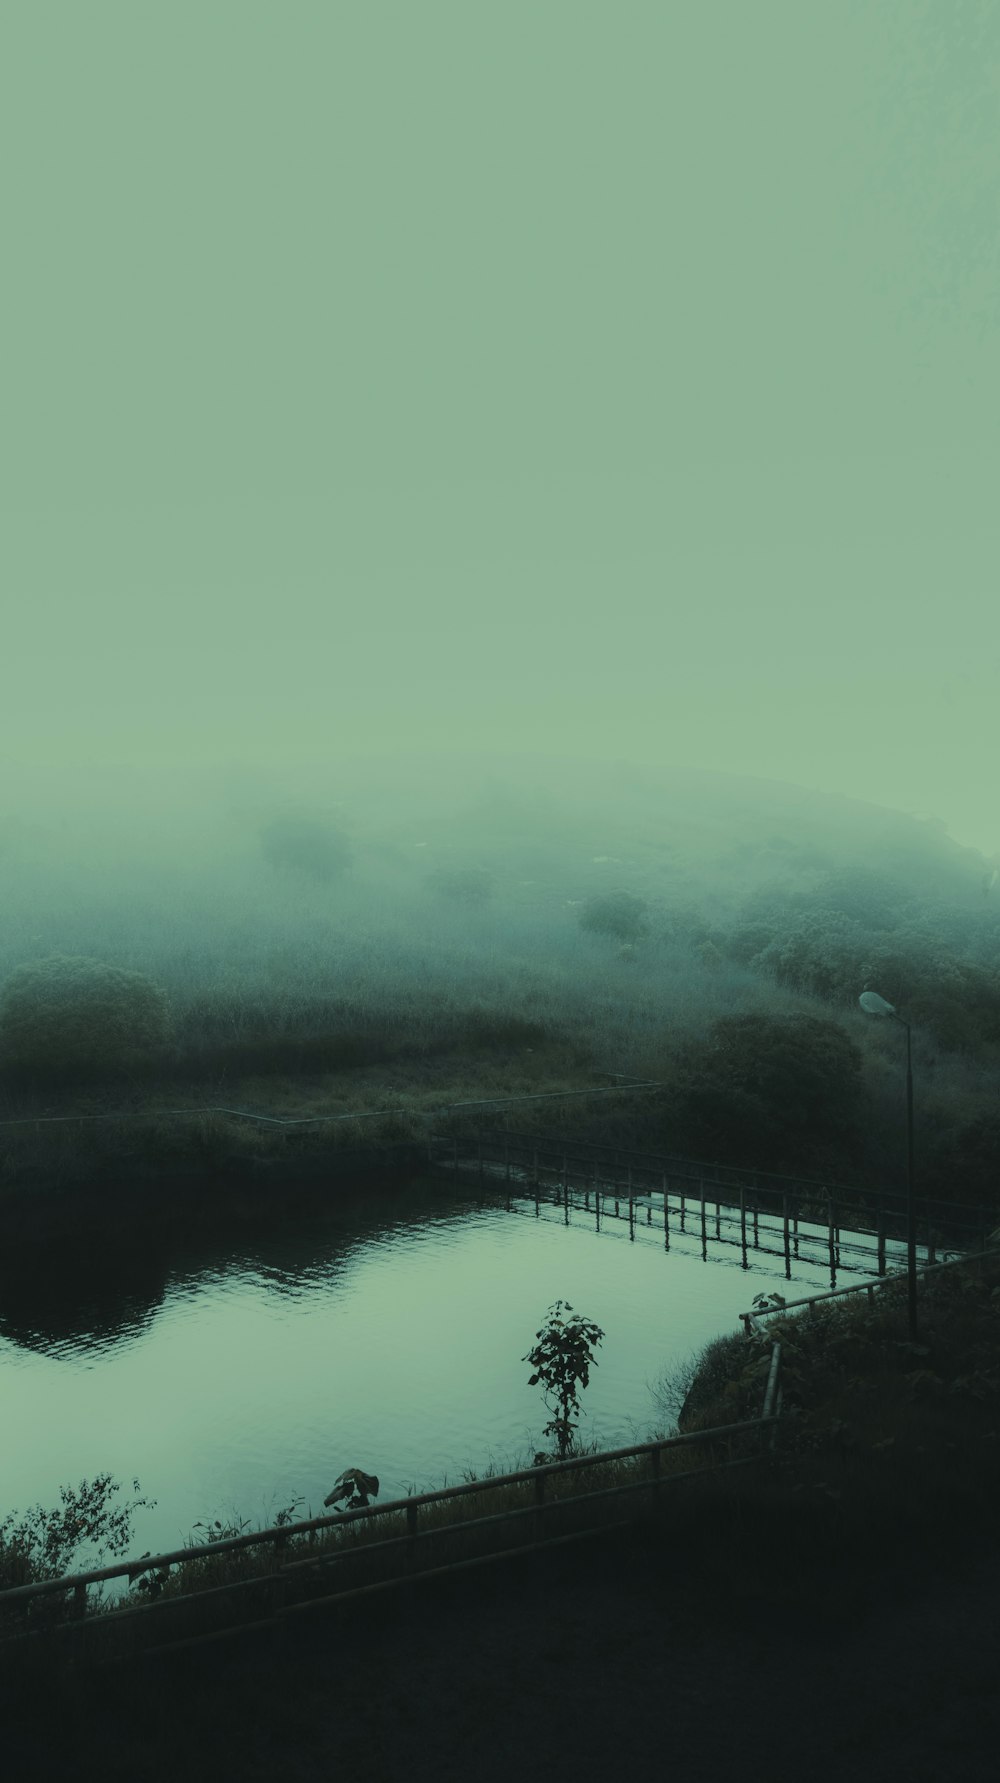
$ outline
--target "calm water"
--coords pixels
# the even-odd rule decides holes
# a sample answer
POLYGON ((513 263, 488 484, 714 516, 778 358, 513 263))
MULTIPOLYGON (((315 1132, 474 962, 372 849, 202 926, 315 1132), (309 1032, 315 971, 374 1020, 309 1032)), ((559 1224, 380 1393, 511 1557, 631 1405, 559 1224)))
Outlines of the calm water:
POLYGON ((742 1270, 739 1249, 712 1246, 704 1263, 697 1234, 672 1234, 669 1255, 657 1225, 605 1223, 597 1234, 592 1215, 574 1212, 568 1228, 555 1207, 483 1205, 435 1185, 420 1184, 389 1201, 368 1196, 356 1209, 242 1245, 178 1251, 155 1265, 119 1256, 64 1278, 19 1274, 11 1258, 0 1276, 0 1510, 56 1503, 59 1486, 108 1470, 128 1486, 134 1475, 158 1507, 135 1516, 134 1552, 179 1546, 199 1519, 245 1517, 257 1523, 300 1496, 304 1515, 320 1513, 324 1496, 343 1467, 356 1464, 380 1476, 382 1500, 459 1481, 465 1469, 528 1464, 549 1416, 522 1360, 550 1303, 561 1296, 607 1332, 584 1401, 581 1435, 609 1447, 643 1439, 673 1420, 657 1410, 649 1387, 717 1334, 733 1332, 756 1292, 778 1288, 791 1298, 830 1286, 824 1234, 807 1261, 807 1228, 787 1287, 783 1257, 750 1253, 751 1268, 742 1270))

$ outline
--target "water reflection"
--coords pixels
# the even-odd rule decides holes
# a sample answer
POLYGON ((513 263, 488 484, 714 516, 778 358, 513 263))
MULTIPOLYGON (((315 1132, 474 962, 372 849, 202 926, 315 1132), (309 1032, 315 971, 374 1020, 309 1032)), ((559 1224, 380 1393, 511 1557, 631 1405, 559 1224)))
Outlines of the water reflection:
POLYGON ((170 1299, 194 1298, 206 1292, 221 1291, 233 1280, 255 1281, 263 1291, 299 1300, 321 1283, 328 1283, 356 1245, 392 1243, 394 1235, 417 1219, 427 1224, 454 1219, 475 1202, 434 1185, 415 1184, 409 1196, 396 1192, 337 1200, 322 1214, 236 1238, 222 1230, 156 1233, 151 1238, 132 1231, 117 1239, 55 1247, 10 1248, 0 1256, 0 1336, 15 1346, 45 1355, 87 1354, 134 1342, 170 1299))
POLYGON ((44 1355, 72 1352, 85 1355, 139 1337, 163 1306, 169 1273, 163 1259, 132 1253, 123 1256, 99 1251, 70 1254, 59 1252, 44 1256, 37 1252, 20 1258, 8 1251, 0 1260, 0 1338, 17 1347, 44 1355))

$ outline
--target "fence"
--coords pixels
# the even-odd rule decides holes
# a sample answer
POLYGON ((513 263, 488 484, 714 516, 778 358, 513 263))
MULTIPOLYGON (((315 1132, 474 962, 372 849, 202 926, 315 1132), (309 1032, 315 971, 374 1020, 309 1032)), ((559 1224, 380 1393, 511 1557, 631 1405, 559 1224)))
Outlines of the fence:
POLYGON ((773 1343, 761 1415, 732 1424, 570 1458, 397 1500, 132 1560, 51 1581, 26 1584, 0 1592, 0 1640, 20 1646, 40 1641, 82 1642, 92 1657, 118 1657, 123 1630, 129 1651, 158 1652, 264 1628, 279 1628, 291 1618, 372 1592, 597 1535, 631 1519, 607 1514, 639 1492, 648 1501, 667 1485, 708 1472, 749 1464, 771 1454, 780 1415, 780 1342, 773 1343), (270 1565, 252 1575, 196 1591, 156 1597, 146 1603, 88 1613, 88 1590, 109 1581, 169 1576, 171 1568, 255 1548, 268 1548, 270 1565), (511 1493, 528 1500, 479 1516, 449 1518, 451 1509, 486 1495, 511 1493), (471 1536, 474 1554, 420 1565, 437 1541, 471 1536), (698 1450, 725 1443, 726 1458, 679 1470, 667 1463, 686 1449, 698 1450), (592 1470, 610 1470, 618 1477, 589 1491, 564 1491, 561 1486, 592 1470), (371 1572, 383 1568, 382 1578, 351 1582, 352 1561, 371 1572), (234 1598, 251 1605, 250 1613, 234 1617, 226 1606, 234 1598), (334 1537, 326 1549, 314 1545, 321 1530, 334 1537), (352 1539, 356 1527, 376 1531, 372 1539, 352 1539), (168 1627, 179 1609, 188 1627, 168 1627), (524 1531, 530 1539, 506 1541, 524 1531), (231 1619, 218 1623, 219 1608, 231 1619), (389 1533, 376 1533, 379 1520, 389 1533))
MULTIPOLYGON (((502 1179, 509 1193, 514 1183, 529 1187, 539 1201, 544 1189, 556 1190, 568 1216, 570 1206, 594 1207, 597 1220, 607 1216, 606 1201, 612 1199, 616 1219, 627 1202, 630 1236, 634 1237, 636 1208, 644 1206, 652 1224, 652 1197, 661 1198, 665 1248, 669 1248, 671 1217, 684 1233, 692 1216, 700 1229, 704 1258, 710 1236, 723 1243, 723 1223, 730 1228, 729 1242, 740 1244, 745 1267, 749 1248, 768 1251, 759 1234, 779 1234, 788 1277, 793 1257, 800 1256, 800 1224, 825 1226, 831 1270, 852 1268, 851 1254, 863 1251, 867 1267, 869 1249, 842 1238, 842 1231, 874 1238, 878 1273, 886 1273, 886 1245, 905 1236, 908 1201, 905 1192, 828 1183, 659 1154, 509 1132, 463 1136, 431 1135, 426 1151, 431 1167, 475 1176, 480 1182, 502 1179), (761 1225, 761 1216, 780 1219, 780 1227, 761 1225)), ((997 1218, 995 1209, 921 1196, 918 1200, 918 1234, 933 1265, 939 1250, 984 1243, 997 1218)))

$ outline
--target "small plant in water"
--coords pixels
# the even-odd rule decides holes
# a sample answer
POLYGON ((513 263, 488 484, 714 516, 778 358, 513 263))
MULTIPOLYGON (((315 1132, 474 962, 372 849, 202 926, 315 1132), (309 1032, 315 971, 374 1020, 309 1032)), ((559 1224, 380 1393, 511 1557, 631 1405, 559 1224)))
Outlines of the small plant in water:
POLYGON ((200 1521, 192 1526, 192 1537, 196 1531, 204 1531, 200 1541, 193 1541, 186 1545, 196 1547, 212 1544, 237 1537, 248 1532, 252 1528, 249 1519, 234 1520, 226 1523, 217 1518, 212 1523, 200 1521))
POLYGON ((785 1297, 776 1292, 768 1293, 761 1292, 754 1297, 752 1304, 754 1311, 764 1313, 784 1308, 786 1304, 785 1297))
POLYGON ((560 1460, 570 1453, 579 1419, 579 1389, 588 1385, 590 1366, 597 1366, 593 1350, 604 1339, 604 1331, 595 1323, 575 1314, 570 1304, 558 1299, 548 1310, 548 1322, 535 1334, 539 1342, 523 1359, 536 1371, 529 1377, 529 1387, 541 1383, 546 1406, 554 1414, 542 1433, 556 1438, 560 1460))
POLYGON ((331 1491, 324 1499, 325 1508, 333 1505, 342 1510, 366 1507, 372 1497, 378 1496, 380 1483, 377 1477, 366 1473, 358 1467, 350 1467, 342 1472, 331 1491))
MULTIPOLYGON (((303 1496, 299 1496, 288 1505, 280 1510, 273 1517, 273 1527, 285 1527, 299 1519, 297 1514, 305 1507, 305 1500, 303 1496)), ((311 1517, 311 1507, 309 1513, 311 1517)))

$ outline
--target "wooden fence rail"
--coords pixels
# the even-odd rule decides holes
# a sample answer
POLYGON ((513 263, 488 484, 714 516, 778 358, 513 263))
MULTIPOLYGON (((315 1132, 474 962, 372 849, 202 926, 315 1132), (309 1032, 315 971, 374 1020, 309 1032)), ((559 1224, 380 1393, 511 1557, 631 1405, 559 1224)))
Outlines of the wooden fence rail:
POLYGON ((570 1458, 373 1505, 121 1562, 63 1578, 34 1582, 0 1591, 0 1637, 17 1642, 37 1632, 61 1637, 88 1630, 102 1636, 125 1624, 144 1629, 180 1605, 195 1606, 242 1593, 265 1590, 269 1598, 268 1615, 249 1623, 243 1618, 167 1645, 185 1645, 254 1627, 273 1626, 279 1618, 373 1590, 596 1533, 609 1525, 603 1521, 568 1533, 552 1528, 552 1512, 574 1512, 625 1499, 636 1492, 653 1493, 674 1481, 755 1461, 770 1452, 780 1413, 780 1342, 773 1345, 762 1412, 757 1418, 570 1458), (257 1546, 273 1550, 267 1571, 200 1590, 88 1615, 88 1588, 113 1580, 139 1578, 257 1546), (529 1483, 534 1487, 530 1501, 478 1516, 420 1526, 420 1511, 529 1483), (439 1539, 472 1534, 477 1544, 485 1531, 498 1534, 525 1526, 532 1540, 431 1566, 418 1565, 422 1552, 439 1539), (550 1495, 548 1482, 626 1461, 642 1462, 649 1464, 639 1478, 620 1479, 594 1489, 550 1495), (316 1592, 349 1561, 355 1562, 388 1557, 390 1577, 366 1584, 316 1592), (311 1544, 319 1531, 342 1531, 353 1525, 373 1525, 390 1518, 391 1532, 365 1540, 348 1540, 302 1554, 303 1537, 311 1544), (681 1471, 664 1471, 665 1452, 726 1444, 727 1458, 681 1471), (72 1594, 69 1618, 32 1618, 31 1611, 45 1601, 72 1594), (759 1433, 749 1453, 732 1457, 733 1442, 759 1433))

